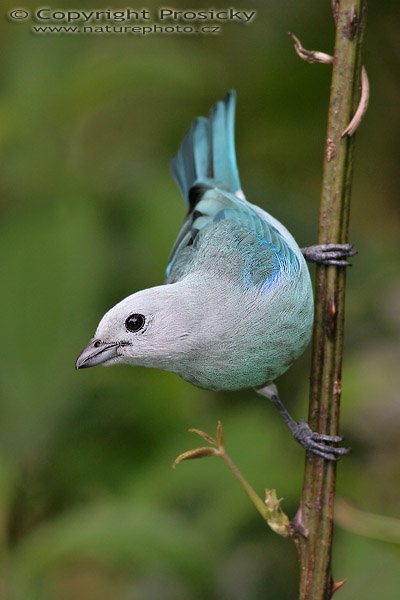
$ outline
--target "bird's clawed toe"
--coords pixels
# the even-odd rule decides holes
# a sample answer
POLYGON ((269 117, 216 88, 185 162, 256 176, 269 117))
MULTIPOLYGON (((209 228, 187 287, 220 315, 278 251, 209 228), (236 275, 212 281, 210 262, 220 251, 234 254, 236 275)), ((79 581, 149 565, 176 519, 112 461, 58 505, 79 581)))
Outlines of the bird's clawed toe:
POLYGON ((311 439, 316 441, 319 442, 326 442, 335 443, 340 442, 343 440, 343 436, 337 435, 331 435, 323 434, 316 432, 312 431, 311 438, 311 439))
POLYGON ((342 267, 351 266, 351 263, 347 259, 357 254, 357 253, 352 244, 348 243, 344 244, 338 244, 330 243, 328 244, 315 245, 301 249, 303 255, 307 261, 327 265, 341 266, 342 267))
POLYGON ((350 451, 350 448, 339 447, 331 446, 330 444, 342 441, 342 436, 322 434, 317 432, 312 431, 305 419, 298 422, 296 430, 294 432, 295 439, 308 451, 327 460, 334 461, 339 460, 340 457, 346 454, 350 451))

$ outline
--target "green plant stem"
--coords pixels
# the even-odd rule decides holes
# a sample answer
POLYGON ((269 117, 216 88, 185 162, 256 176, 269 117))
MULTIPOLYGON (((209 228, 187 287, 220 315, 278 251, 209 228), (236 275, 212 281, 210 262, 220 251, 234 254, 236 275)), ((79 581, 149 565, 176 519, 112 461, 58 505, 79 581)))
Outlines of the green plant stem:
POLYGON ((208 447, 195 448, 181 453, 175 460, 173 464, 173 468, 184 461, 208 457, 211 456, 217 456, 222 458, 234 476, 240 483, 248 496, 258 511, 271 529, 283 537, 287 537, 292 535, 292 531, 288 517, 282 510, 275 490, 265 490, 265 501, 262 500, 244 476, 225 450, 223 439, 223 431, 222 424, 219 420, 217 427, 217 434, 215 439, 207 433, 198 429, 192 428, 189 431, 196 434, 209 443, 208 447))
POLYGON ((258 511, 271 529, 276 533, 284 537, 291 535, 291 531, 288 517, 283 512, 280 507, 280 500, 277 498, 275 490, 265 490, 265 502, 261 499, 226 452, 224 447, 220 446, 216 452, 216 455, 220 456, 225 462, 234 476, 240 483, 250 499, 258 511))
MULTIPOLYGON (((338 5, 335 47, 324 164, 319 226, 319 243, 347 243, 353 162, 354 137, 341 136, 356 109, 360 93, 361 49, 365 19, 366 5, 365 0, 340 0, 338 5)), ((338 434, 341 388, 341 374, 343 343, 345 287, 346 273, 344 268, 321 266, 316 270, 315 318, 310 389, 309 422, 313 430, 330 434, 338 434)), ((334 501, 337 465, 308 453, 306 460, 302 495, 299 510, 293 524, 298 533, 295 537, 300 559, 300 600, 329 600, 334 590, 331 569, 334 501)))
POLYGON ((248 496, 262 517, 267 521, 267 510, 265 504, 242 474, 236 465, 229 456, 224 449, 219 449, 218 454, 225 462, 234 476, 240 483, 248 496))

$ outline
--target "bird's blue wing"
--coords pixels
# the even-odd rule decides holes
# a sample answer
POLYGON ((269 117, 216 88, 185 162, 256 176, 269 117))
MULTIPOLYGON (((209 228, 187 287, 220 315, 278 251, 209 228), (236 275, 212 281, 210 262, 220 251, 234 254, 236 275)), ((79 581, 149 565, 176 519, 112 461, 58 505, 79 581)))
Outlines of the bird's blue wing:
MULTIPOLYGON (((254 285, 268 287, 281 276, 294 276, 300 269, 299 249, 286 239, 273 223, 268 221, 268 215, 246 201, 226 191, 200 185, 192 187, 191 194, 193 209, 186 220, 172 250, 166 273, 166 281, 170 283, 180 280, 197 267, 206 245, 208 249, 214 245, 214 252, 222 243, 220 261, 216 253, 214 260, 218 262, 229 260, 229 251, 233 260, 237 260, 243 284, 247 286, 254 285)), ((215 268, 223 270, 227 265, 216 264, 215 268)), ((209 264, 209 269, 214 266, 209 264)))
POLYGON ((204 248, 208 248, 210 255, 215 256, 215 260, 206 265, 208 270, 214 266, 224 269, 222 257, 230 256, 242 265, 242 274, 244 284, 269 285, 279 276, 294 274, 300 269, 302 257, 295 241, 282 225, 262 210, 246 201, 241 191, 235 151, 234 136, 235 94, 232 90, 211 109, 208 118, 200 117, 195 120, 183 140, 177 154, 171 163, 171 167, 189 209, 187 217, 172 250, 166 272, 166 283, 180 280, 199 264, 204 248), (219 243, 221 251, 219 258, 217 251, 219 243))

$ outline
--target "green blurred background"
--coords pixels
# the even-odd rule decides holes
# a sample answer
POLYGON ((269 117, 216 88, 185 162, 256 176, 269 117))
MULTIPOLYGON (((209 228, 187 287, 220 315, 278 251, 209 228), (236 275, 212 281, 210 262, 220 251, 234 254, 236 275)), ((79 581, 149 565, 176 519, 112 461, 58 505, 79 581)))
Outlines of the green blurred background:
MULTIPOLYGON (((186 429, 194 426, 213 434, 218 418, 223 421, 228 451, 261 495, 264 487, 276 488, 285 510, 292 516, 298 504, 304 457, 271 405, 254 393, 218 394, 198 390, 171 374, 138 368, 118 367, 74 372, 74 361, 107 308, 132 291, 161 283, 168 253, 184 216, 184 207, 167 165, 190 121, 233 87, 238 92, 237 149, 244 190, 250 199, 283 220, 302 246, 315 242, 330 73, 328 66, 306 64, 296 57, 286 31, 295 31, 306 47, 331 52, 334 34, 329 1, 236 1, 235 8, 256 9, 258 16, 250 25, 224 24, 221 36, 31 35, 29 23, 1 20, 1 89, 0 100, 1 186, 2 358, 0 425, 0 506, 1 598, 9 600, 221 600, 295 599, 298 576, 295 547, 267 529, 221 460, 212 459, 182 464, 174 472, 170 465, 177 454, 199 443, 186 429)), ((338 494, 360 510, 400 519, 400 451, 399 354, 400 306, 398 185, 400 105, 398 2, 386 0, 370 5, 364 57, 372 86, 369 112, 358 133, 350 237, 360 251, 348 276, 342 429, 354 452, 339 465, 338 494)), ((398 521, 363 527, 363 512, 348 520, 344 507, 335 539, 334 572, 337 579, 349 578, 339 595, 342 600, 399 598, 400 568, 398 521)), ((307 352, 279 382, 281 394, 297 418, 306 415, 309 356, 307 352)), ((174 1, 174 7, 205 8, 207 3, 174 1)), ((107 4, 80 1, 73 8, 106 8, 107 4)), ((151 0, 143 7, 152 10, 159 6, 151 0)), ((16 5, 6 1, 3 14, 16 5)), ((25 0, 28 10, 40 6, 25 0)))

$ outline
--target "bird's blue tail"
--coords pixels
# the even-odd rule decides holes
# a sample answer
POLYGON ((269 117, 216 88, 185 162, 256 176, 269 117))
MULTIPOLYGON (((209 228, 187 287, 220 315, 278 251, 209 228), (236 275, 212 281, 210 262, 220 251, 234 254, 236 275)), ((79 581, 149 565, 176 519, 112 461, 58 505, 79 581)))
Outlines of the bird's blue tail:
POLYGON ((236 159, 234 133, 235 107, 236 95, 234 91, 229 91, 223 100, 217 102, 212 108, 208 118, 202 117, 195 119, 183 140, 177 154, 171 162, 171 169, 187 204, 190 205, 189 198, 189 192, 194 185, 203 184, 219 187, 233 193, 241 189, 236 159))

